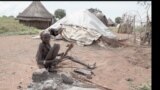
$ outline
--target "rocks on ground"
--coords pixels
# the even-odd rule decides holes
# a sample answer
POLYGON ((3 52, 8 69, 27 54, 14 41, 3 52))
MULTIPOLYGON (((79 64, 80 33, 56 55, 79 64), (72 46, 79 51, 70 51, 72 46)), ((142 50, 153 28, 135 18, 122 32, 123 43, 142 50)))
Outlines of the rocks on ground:
POLYGON ((45 69, 40 69, 36 70, 34 73, 33 71, 32 78, 32 82, 31 82, 29 86, 28 84, 28 89, 26 90, 99 90, 99 89, 91 87, 92 88, 85 88, 83 87, 83 83, 79 82, 78 80, 74 80, 69 73, 63 72, 59 72, 55 73, 49 72, 45 69))

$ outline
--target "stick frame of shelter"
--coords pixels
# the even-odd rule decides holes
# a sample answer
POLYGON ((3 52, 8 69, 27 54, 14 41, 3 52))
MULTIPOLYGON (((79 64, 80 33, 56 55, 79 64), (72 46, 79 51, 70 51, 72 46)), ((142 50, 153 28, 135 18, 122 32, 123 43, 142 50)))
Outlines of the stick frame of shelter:
POLYGON ((72 57, 68 59, 72 60, 71 61, 78 63, 88 68, 89 69, 95 69, 96 67, 96 63, 92 64, 94 65, 89 65, 84 63, 79 60, 72 57))
POLYGON ((61 56, 61 57, 58 61, 57 63, 56 61, 56 65, 63 61, 64 58, 67 58, 72 61, 80 64, 88 68, 89 69, 95 69, 96 67, 96 63, 92 64, 94 65, 89 65, 84 63, 77 59, 72 58, 74 57, 68 56, 67 57, 68 52, 73 48, 73 44, 71 43, 72 44, 68 44, 67 47, 68 47, 63 56, 61 56))
POLYGON ((71 73, 72 77, 79 80, 83 82, 87 82, 93 84, 95 86, 104 90, 113 90, 102 85, 100 85, 94 82, 79 76, 77 74, 73 73, 71 73))

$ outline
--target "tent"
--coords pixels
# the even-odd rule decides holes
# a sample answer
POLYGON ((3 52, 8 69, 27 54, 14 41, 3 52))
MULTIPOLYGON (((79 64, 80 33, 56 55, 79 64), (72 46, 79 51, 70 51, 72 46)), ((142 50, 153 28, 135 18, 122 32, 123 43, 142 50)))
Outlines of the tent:
POLYGON ((17 15, 17 19, 19 20, 19 22, 24 24, 28 26, 31 26, 36 27, 40 29, 45 29, 51 25, 52 25, 53 21, 54 23, 53 15, 49 12, 47 10, 42 4, 40 1, 34 1, 21 13, 19 13, 18 17, 17 15))
POLYGON ((106 37, 110 39, 116 39, 116 35, 111 32, 108 27, 105 26, 95 15, 91 13, 87 10, 81 10, 66 16, 52 25, 45 30, 47 30, 54 29, 59 30, 59 28, 63 28, 62 34, 61 34, 63 38, 64 38, 70 41, 72 40, 73 42, 73 40, 77 42, 77 44, 82 45, 90 45, 95 41, 97 41, 101 36, 106 37))
POLYGON ((89 11, 93 14, 104 23, 104 25, 108 26, 108 21, 106 15, 103 14, 102 11, 101 11, 97 9, 96 9, 91 8, 87 10, 89 11))

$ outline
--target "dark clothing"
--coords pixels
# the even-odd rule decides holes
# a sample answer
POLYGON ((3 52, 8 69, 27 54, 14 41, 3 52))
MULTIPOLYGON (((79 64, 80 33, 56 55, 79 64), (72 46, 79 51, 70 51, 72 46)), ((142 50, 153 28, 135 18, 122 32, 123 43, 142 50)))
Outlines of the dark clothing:
POLYGON ((48 53, 51 47, 50 44, 46 44, 42 42, 42 43, 39 44, 39 47, 37 52, 36 59, 38 64, 42 64, 42 63, 38 61, 41 61, 45 60, 48 53))
POLYGON ((36 57, 37 63, 39 67, 43 67, 47 68, 51 66, 53 64, 54 65, 53 61, 52 63, 46 63, 44 66, 44 62, 43 64, 44 60, 47 62, 50 62, 48 61, 53 60, 56 62, 56 56, 57 56, 60 49, 60 45, 58 44, 54 44, 53 48, 52 46, 51 48, 50 44, 40 43, 39 45, 39 49, 38 49, 36 57))

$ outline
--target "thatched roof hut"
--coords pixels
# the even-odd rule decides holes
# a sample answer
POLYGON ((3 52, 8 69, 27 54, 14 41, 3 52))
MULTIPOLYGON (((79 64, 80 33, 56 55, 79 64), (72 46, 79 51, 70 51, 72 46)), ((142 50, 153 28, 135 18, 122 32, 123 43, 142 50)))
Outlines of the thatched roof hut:
POLYGON ((124 33, 131 34, 133 31, 133 26, 131 24, 127 23, 121 23, 118 29, 118 33, 124 33))
POLYGON ((18 17, 17 15, 17 19, 19 20, 19 22, 24 24, 28 26, 31 26, 36 27, 40 29, 44 29, 50 26, 54 21, 53 17, 54 18, 52 14, 48 12, 46 8, 44 7, 40 1, 33 1, 22 13, 19 13, 18 17))

